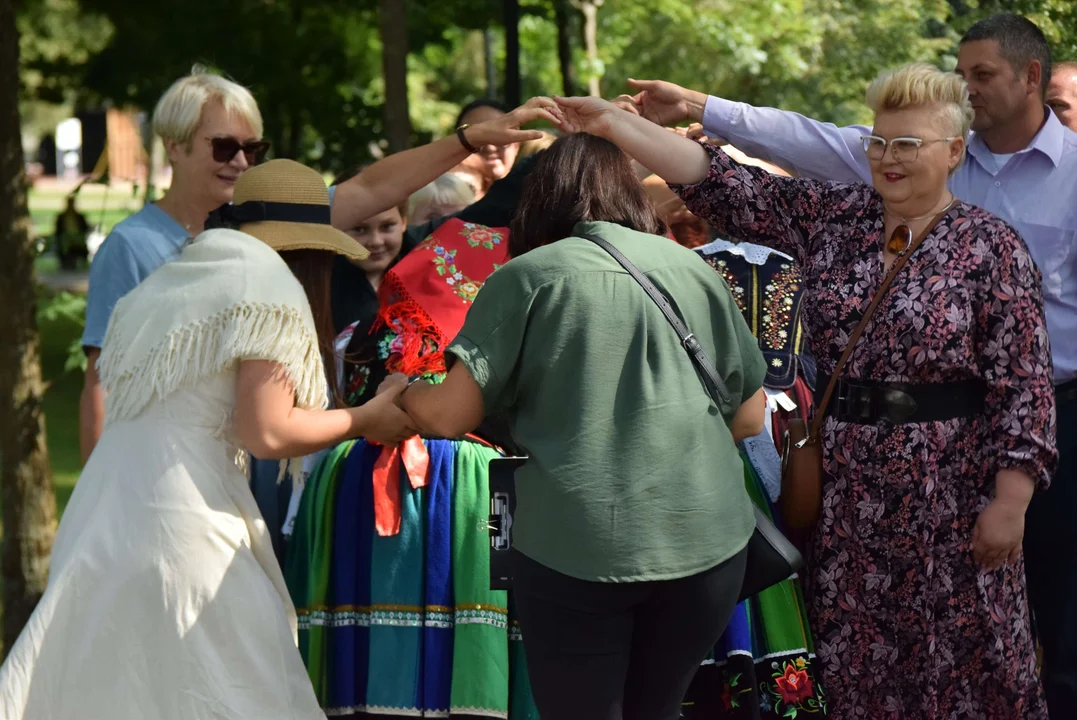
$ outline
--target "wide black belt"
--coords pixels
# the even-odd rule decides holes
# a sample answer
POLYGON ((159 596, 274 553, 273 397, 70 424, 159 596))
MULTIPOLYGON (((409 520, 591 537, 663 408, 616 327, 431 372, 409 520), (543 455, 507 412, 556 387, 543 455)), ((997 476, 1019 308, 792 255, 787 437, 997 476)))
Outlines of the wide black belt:
MULTIPOLYGON (((983 411, 987 386, 980 380, 973 379, 948 383, 924 384, 890 383, 841 379, 838 384, 825 411, 839 421, 861 424, 876 424, 882 422, 905 424, 948 420, 954 418, 975 416, 983 411)), ((820 404, 825 387, 819 387, 816 391, 815 403, 820 404)))

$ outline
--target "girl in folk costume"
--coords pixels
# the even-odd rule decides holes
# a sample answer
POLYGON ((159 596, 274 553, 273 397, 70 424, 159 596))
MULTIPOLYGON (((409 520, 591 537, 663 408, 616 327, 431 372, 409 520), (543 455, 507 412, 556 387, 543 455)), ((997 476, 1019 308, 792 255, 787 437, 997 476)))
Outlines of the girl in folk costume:
MULTIPOLYGON (((475 716, 529 720, 537 717, 530 693, 519 630, 506 591, 490 590, 488 531, 479 525, 489 516, 488 463, 510 439, 503 423, 492 417, 473 436, 461 438, 410 437, 398 450, 367 443, 342 444, 322 462, 304 486, 285 560, 285 575, 299 618, 299 646, 320 702, 330 717, 362 711, 371 715, 475 716)), ((461 327, 472 302, 489 276, 508 260, 508 228, 492 225, 506 214, 489 208, 469 214, 476 222, 450 217, 387 273, 379 289, 381 304, 372 334, 351 325, 337 338, 337 357, 343 357, 344 399, 350 406, 376 401, 375 390, 389 372, 400 372, 438 382, 446 376, 444 350, 461 327)))
MULTIPOLYGON (((353 713, 509 717, 520 720, 534 717, 517 625, 509 618, 506 592, 489 590, 489 539, 478 523, 489 515, 486 463, 498 452, 476 438, 411 440, 395 454, 363 441, 340 445, 321 462, 293 500, 283 525, 290 538, 284 560, 285 575, 299 618, 299 647, 319 699, 329 716, 353 713), (408 469, 397 484, 392 469, 394 460, 408 469)), ((435 381, 445 375, 443 349, 460 328, 474 295, 497 266, 507 261, 508 226, 534 158, 522 160, 480 200, 451 217, 441 217, 408 230, 419 233, 408 253, 388 270, 378 288, 380 307, 367 318, 358 313, 337 339, 336 353, 345 403, 355 408, 372 399, 388 372, 410 372, 435 381)), ((507 433, 491 430, 484 438, 503 447, 507 433)))
MULTIPOLYGON (((828 717, 828 704, 804 603, 800 578, 789 578, 738 604, 725 632, 695 678, 686 696, 683 717, 687 719, 762 720, 807 716, 817 720, 828 717)), ((772 249, 748 242, 733 243, 720 238, 695 250, 726 282, 753 335, 757 338, 768 369, 763 382, 769 405, 763 433, 740 442, 747 491, 762 512, 782 523, 776 507, 781 486, 781 439, 790 418, 808 421, 816 379, 815 363, 808 350, 801 323, 803 280, 792 258, 772 249)))
POLYGON ((415 432, 388 391, 360 408, 328 410, 322 356, 331 343, 327 280, 336 253, 360 261, 367 251, 330 225, 328 195, 319 174, 292 161, 276 160, 248 171, 238 180, 229 214, 241 231, 215 228, 195 237, 176 260, 162 267, 117 304, 111 319, 98 368, 108 393, 105 430, 78 483, 56 535, 47 590, 0 671, 0 716, 7 719, 98 718, 323 718, 296 646, 296 615, 242 468, 243 448, 265 458, 294 458, 360 435, 387 443, 397 443, 415 432))

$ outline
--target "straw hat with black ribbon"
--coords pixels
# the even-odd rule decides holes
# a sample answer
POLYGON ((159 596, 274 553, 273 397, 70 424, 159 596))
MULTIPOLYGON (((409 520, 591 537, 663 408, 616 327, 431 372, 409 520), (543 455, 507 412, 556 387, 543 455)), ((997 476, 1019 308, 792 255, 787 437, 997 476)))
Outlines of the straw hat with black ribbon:
POLYGON ((211 214, 205 227, 231 227, 257 238, 278 251, 310 249, 334 252, 355 262, 367 259, 370 253, 354 239, 330 225, 330 202, 327 188, 321 176, 314 170, 292 160, 275 159, 249 169, 241 175, 236 184, 232 204, 222 206, 211 214))

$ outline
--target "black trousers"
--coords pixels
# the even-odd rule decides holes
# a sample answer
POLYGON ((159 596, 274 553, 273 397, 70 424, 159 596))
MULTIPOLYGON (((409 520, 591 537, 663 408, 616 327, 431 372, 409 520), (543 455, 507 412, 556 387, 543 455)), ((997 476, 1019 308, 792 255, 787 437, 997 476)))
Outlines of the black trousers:
POLYGON ((534 699, 542 720, 673 720, 679 717, 682 700, 702 660, 719 639, 735 607, 744 574, 746 552, 742 552, 725 562, 698 575, 669 581, 629 583, 590 582, 568 577, 515 552, 513 588, 534 699))
POLYGON ((1052 720, 1068 720, 1077 714, 1077 399, 1074 395, 1076 381, 1059 388, 1057 411, 1057 441, 1060 457, 1059 468, 1048 491, 1033 496, 1026 515, 1024 553, 1029 598, 1038 639, 1043 649, 1043 683, 1052 720))

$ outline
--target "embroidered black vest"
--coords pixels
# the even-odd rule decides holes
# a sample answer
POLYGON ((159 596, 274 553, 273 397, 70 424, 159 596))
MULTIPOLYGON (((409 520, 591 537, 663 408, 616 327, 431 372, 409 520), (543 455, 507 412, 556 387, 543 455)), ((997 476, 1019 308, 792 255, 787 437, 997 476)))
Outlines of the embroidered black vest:
POLYGON ((800 273, 794 262, 785 256, 758 246, 743 245, 757 260, 764 254, 768 254, 762 264, 755 264, 737 251, 731 251, 725 243, 720 242, 699 248, 695 251, 725 279, 753 334, 757 338, 767 363, 766 387, 782 390, 792 387, 799 371, 810 387, 814 389, 816 376, 815 363, 807 347, 800 318, 803 289, 800 273))

